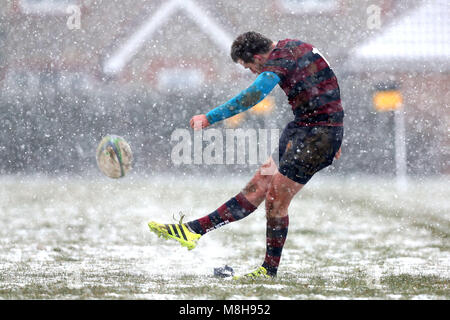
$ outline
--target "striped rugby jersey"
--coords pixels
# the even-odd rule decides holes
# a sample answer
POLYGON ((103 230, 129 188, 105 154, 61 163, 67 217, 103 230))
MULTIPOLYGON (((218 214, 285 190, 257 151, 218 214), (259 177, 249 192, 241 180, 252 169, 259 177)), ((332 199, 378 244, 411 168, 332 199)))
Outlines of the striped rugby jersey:
POLYGON ((263 67, 262 72, 269 71, 276 73, 281 79, 279 84, 287 96, 295 116, 295 120, 299 126, 342 126, 344 114, 340 97, 340 92, 336 76, 329 66, 327 62, 313 46, 296 39, 287 39, 279 41, 263 67))

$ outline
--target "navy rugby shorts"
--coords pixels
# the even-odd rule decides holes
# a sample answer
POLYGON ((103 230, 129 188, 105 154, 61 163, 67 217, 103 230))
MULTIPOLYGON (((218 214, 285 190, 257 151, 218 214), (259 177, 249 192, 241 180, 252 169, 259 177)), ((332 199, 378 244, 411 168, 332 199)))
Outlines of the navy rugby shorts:
POLYGON ((344 131, 342 126, 316 126, 306 127, 297 125, 295 121, 291 121, 283 131, 279 141, 279 148, 271 155, 277 165, 280 173, 292 180, 301 184, 306 184, 312 177, 315 173, 332 164, 334 157, 341 145, 344 131), (278 157, 275 155, 278 150, 278 157))

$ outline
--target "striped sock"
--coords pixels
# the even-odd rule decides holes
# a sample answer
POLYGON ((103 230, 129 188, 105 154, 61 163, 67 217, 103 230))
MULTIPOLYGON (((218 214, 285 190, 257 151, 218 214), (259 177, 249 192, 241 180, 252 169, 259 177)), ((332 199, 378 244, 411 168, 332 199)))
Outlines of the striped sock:
POLYGON ((241 192, 214 211, 208 215, 196 220, 191 221, 186 223, 186 224, 191 231, 202 235, 210 231, 218 228, 230 222, 236 221, 244 218, 254 211, 257 207, 250 203, 241 192))
POLYGON ((279 266, 282 250, 288 233, 289 217, 285 216, 286 217, 267 218, 266 233, 266 254, 264 262, 262 266, 267 270, 269 275, 276 276, 278 267, 279 266))

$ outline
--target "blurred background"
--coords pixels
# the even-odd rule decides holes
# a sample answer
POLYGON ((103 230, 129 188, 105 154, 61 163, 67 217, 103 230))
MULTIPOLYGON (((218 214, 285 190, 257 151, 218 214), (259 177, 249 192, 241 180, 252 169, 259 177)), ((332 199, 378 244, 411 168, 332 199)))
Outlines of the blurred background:
MULTIPOLYGON (((237 35, 250 30, 257 31, 276 41, 287 38, 296 38, 315 45, 330 63, 339 80, 345 114, 345 135, 342 158, 326 172, 341 175, 355 174, 398 175, 416 177, 450 175, 450 3, 446 0, 263 0, 257 1, 161 0, 0 0, 0 175, 39 173, 52 175, 97 173, 94 150, 103 136, 110 133, 122 136, 130 143, 135 156, 134 172, 145 174, 170 172, 222 174, 249 174, 254 165, 174 165, 170 157, 174 143, 170 138, 175 129, 188 129, 191 116, 206 112, 234 96, 251 83, 255 76, 232 61, 229 54, 231 43, 237 35)), ((216 124, 216 128, 282 128, 294 118, 284 93, 277 87, 265 104, 229 121, 216 124)))
MULTIPOLYGON (((402 299, 450 299, 450 273, 450 1, 444 0, 101 0, 0 0, 0 299, 101 299, 336 299, 361 298, 402 299), (290 230, 276 284, 236 285, 213 279, 213 268, 228 264, 240 275, 258 265, 264 256, 266 224, 263 205, 242 224, 231 224, 201 241, 193 254, 148 232, 148 220, 175 223, 178 212, 186 214, 186 221, 208 214, 242 188, 259 165, 251 163, 247 152, 245 164, 175 164, 172 155, 180 140, 173 139, 174 131, 190 135, 190 159, 194 159, 195 138, 188 122, 193 115, 204 113, 230 99, 253 82, 255 76, 230 59, 230 45, 238 35, 254 29, 276 41, 292 37, 314 45, 330 63, 338 78, 345 115, 345 131, 341 158, 315 176, 290 205, 290 230), (107 178, 96 168, 96 147, 106 133, 125 137, 134 152, 133 171, 120 181, 107 178)), ((294 118, 284 92, 277 86, 268 98, 250 110, 212 127, 225 137, 228 130, 281 129, 294 118)), ((212 143, 203 141, 203 151, 212 143)))

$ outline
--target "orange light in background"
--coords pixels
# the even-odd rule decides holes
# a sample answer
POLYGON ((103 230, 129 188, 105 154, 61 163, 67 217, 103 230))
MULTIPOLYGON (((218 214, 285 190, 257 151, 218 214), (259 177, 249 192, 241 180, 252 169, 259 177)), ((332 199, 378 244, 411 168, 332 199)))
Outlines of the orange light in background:
POLYGON ((261 115, 265 115, 271 113, 273 110, 275 106, 275 101, 274 97, 270 96, 267 96, 267 97, 251 108, 250 111, 253 114, 261 115))
POLYGON ((373 99, 374 106, 376 110, 381 112, 388 111, 393 111, 398 109, 402 106, 403 102, 403 98, 401 92, 397 90, 387 90, 385 91, 379 91, 374 94, 373 99))
POLYGON ((225 126, 229 128, 235 128, 239 126, 243 121, 245 118, 245 113, 241 113, 234 115, 234 116, 227 119, 225 119, 225 126))

